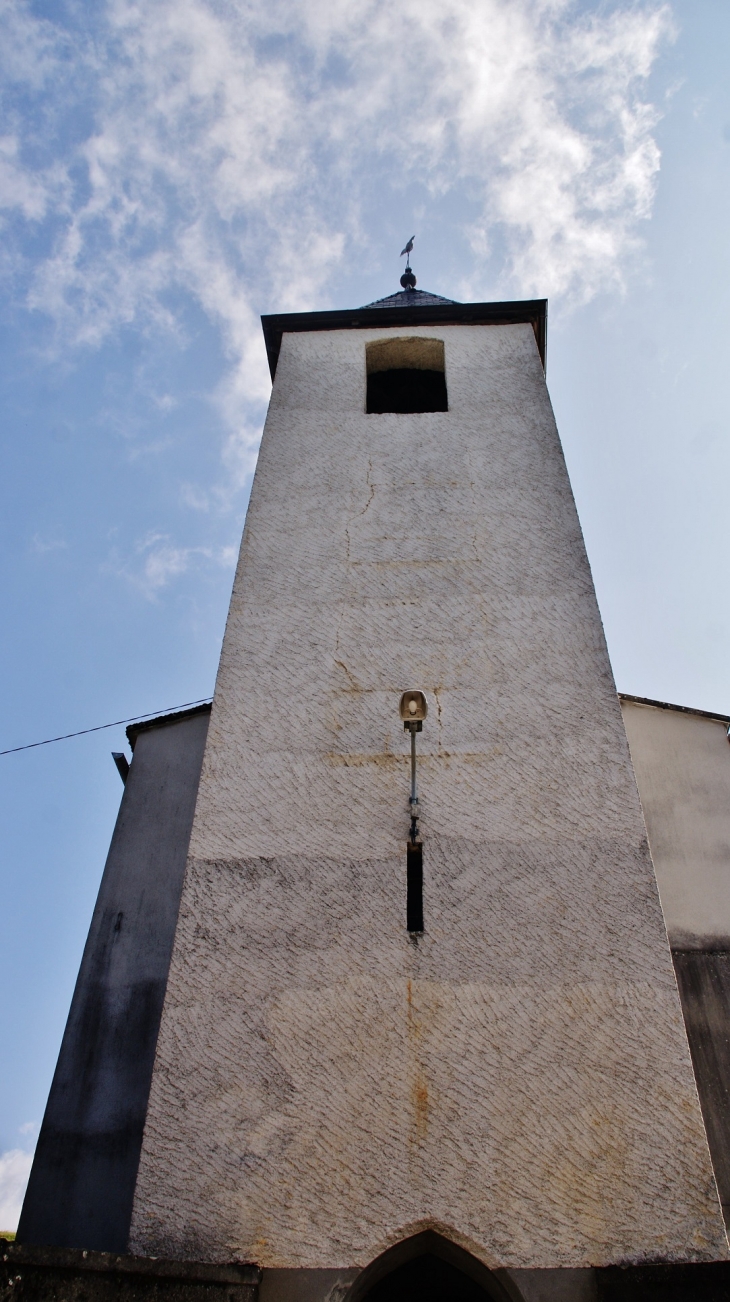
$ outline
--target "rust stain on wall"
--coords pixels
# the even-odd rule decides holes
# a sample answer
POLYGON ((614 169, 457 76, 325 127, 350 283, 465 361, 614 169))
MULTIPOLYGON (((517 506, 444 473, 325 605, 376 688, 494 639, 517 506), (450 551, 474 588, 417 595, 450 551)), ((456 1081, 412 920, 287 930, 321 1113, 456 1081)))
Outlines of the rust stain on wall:
POLYGON ((419 1077, 414 1084, 412 1090, 412 1098, 415 1120, 415 1133, 418 1140, 425 1139, 428 1127, 428 1116, 429 1104, 428 1089, 423 1079, 419 1077))
POLYGON ((409 978, 406 983, 407 999, 407 1034, 414 1078, 410 1091, 410 1097, 412 1116, 409 1139, 411 1144, 419 1144, 427 1137, 429 1114, 429 1099, 428 1086, 426 1082, 424 1066, 421 1060, 421 1044, 423 1036, 423 1029, 414 1005, 413 981, 409 978))

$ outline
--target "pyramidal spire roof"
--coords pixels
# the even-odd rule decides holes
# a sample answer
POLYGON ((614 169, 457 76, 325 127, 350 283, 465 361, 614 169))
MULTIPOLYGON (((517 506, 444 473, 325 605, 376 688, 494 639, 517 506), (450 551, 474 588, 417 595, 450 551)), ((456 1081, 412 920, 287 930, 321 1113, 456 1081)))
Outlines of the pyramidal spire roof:
POLYGON ((446 298, 410 287, 363 306, 368 309, 413 307, 454 304, 458 301, 446 298))

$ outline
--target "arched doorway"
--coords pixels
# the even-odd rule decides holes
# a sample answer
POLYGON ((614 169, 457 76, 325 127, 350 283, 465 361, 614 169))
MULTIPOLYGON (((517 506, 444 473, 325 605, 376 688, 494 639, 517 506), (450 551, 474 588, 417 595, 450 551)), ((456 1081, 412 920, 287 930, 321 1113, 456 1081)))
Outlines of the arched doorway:
POLYGON ((435 1231, 426 1231, 401 1242, 389 1249, 362 1271, 352 1286, 344 1302, 514 1302, 515 1295, 512 1289, 508 1292, 498 1277, 469 1253, 435 1231))

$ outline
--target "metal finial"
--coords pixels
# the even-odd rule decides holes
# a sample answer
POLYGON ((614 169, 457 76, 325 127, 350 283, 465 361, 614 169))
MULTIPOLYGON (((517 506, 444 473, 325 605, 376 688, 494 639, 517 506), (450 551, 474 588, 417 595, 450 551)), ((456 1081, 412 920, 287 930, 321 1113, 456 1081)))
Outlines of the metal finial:
POLYGON ((405 289, 411 289, 415 288, 417 282, 415 276, 410 267, 410 254, 413 249, 415 235, 412 235, 401 252, 400 256, 406 256, 407 259, 404 273, 400 279, 401 286, 405 289))

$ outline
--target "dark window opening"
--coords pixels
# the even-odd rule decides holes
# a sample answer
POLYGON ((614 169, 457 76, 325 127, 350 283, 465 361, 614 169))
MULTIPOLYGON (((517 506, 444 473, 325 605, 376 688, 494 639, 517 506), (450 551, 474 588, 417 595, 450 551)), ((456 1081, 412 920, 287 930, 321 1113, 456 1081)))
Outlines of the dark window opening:
POLYGON ((407 930, 412 933, 422 933, 424 929, 423 914, 423 848, 421 844, 409 844, 407 848, 407 930))
POLYGON ((370 374, 367 378, 367 412, 372 414, 385 413, 417 413, 447 411, 448 407, 445 377, 444 372, 411 368, 400 368, 370 374))
POLYGON ((366 345, 367 398, 366 409, 368 413, 416 413, 448 411, 448 405, 445 372, 445 350, 443 340, 423 337, 392 337, 376 340, 366 345))

